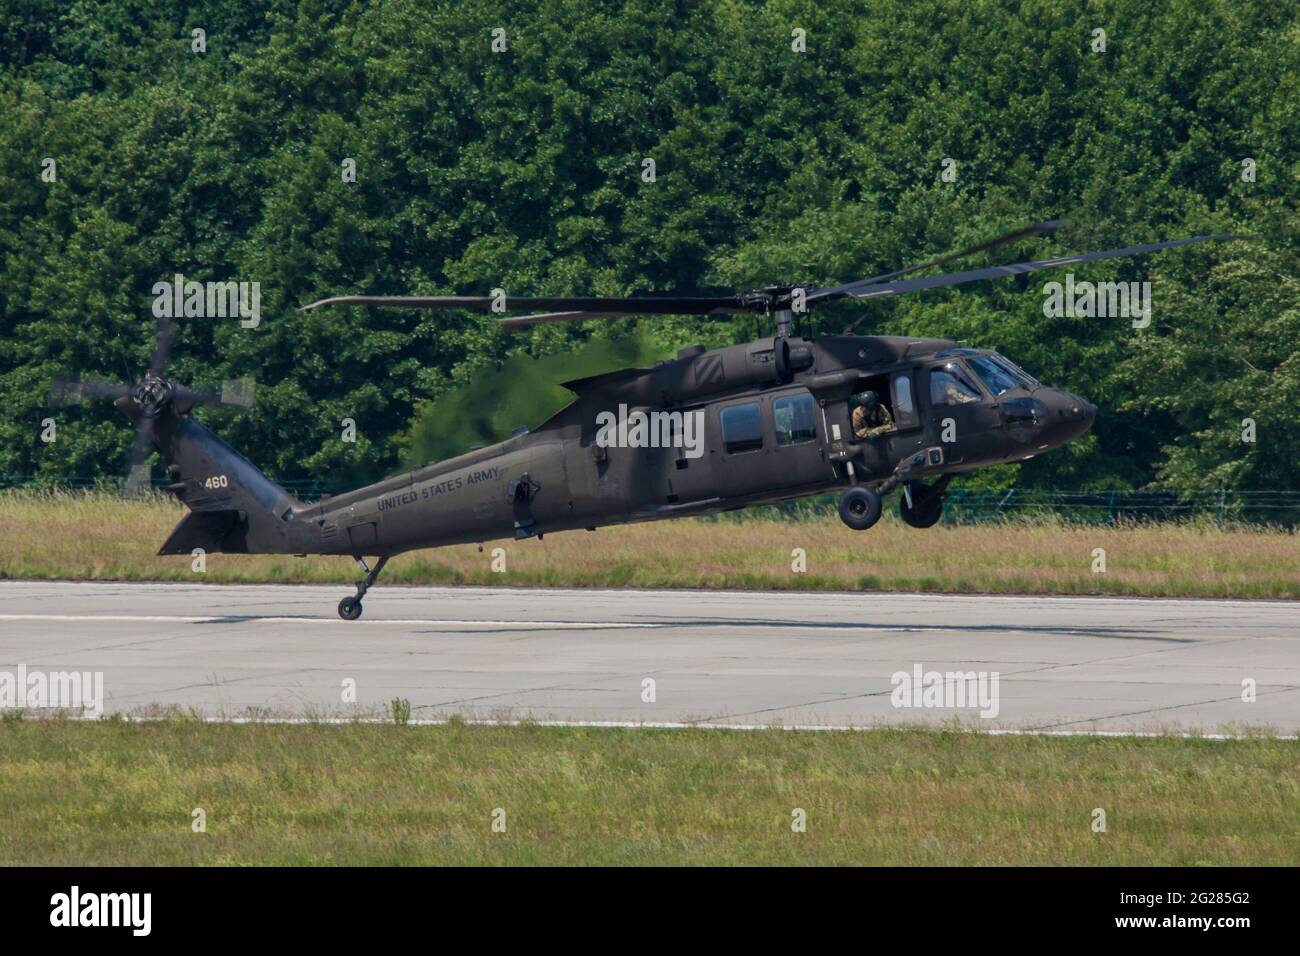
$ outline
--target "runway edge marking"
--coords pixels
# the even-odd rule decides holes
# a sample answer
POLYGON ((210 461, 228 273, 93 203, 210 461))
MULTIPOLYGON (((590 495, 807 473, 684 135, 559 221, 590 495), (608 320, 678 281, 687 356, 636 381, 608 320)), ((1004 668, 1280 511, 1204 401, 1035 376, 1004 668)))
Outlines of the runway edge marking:
MULTIPOLYGON (((694 722, 592 721, 465 718, 457 716, 449 718, 410 718, 403 725, 418 726, 445 726, 455 723, 474 726, 501 727, 534 727, 661 730, 706 729, 754 732, 770 730, 860 733, 878 731, 915 730, 952 733, 952 728, 894 725, 730 724, 694 722)), ((1219 741, 1261 739, 1288 741, 1300 741, 1300 735, 1281 735, 1258 733, 1237 734, 1140 731, 1056 731, 1025 729, 976 729, 958 728, 955 732, 972 735, 1050 737, 1156 738, 1219 741)), ((204 724, 305 726, 310 725, 342 726, 352 724, 397 726, 392 719, 383 717, 325 718, 202 717, 204 724)), ((67 720, 93 723, 120 720, 136 723, 166 722, 172 718, 115 714, 102 717, 68 715, 67 720)))

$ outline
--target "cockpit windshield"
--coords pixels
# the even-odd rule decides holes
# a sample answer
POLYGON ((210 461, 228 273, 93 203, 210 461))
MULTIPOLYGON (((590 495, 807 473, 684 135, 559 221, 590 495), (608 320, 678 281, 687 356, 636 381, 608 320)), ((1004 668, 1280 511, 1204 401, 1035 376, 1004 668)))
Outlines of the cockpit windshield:
POLYGON ((1031 387, 1040 387, 1040 383, 1012 361, 997 353, 991 353, 989 357, 994 361, 1005 369, 1010 372, 1022 382, 1031 387))
POLYGON ((995 398, 1012 389, 1019 387, 1023 384, 1016 374, 996 361, 991 356, 975 355, 966 358, 967 363, 973 369, 995 398))

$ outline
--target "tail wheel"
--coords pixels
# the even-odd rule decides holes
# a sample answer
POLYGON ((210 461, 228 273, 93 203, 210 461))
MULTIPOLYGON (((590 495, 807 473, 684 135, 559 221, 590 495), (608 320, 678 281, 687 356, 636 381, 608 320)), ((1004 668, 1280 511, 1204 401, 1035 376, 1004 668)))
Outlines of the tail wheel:
POLYGON ((900 516, 905 523, 914 528, 930 528, 939 521, 943 513, 943 495, 919 482, 914 482, 909 487, 911 503, 909 505, 908 495, 903 495, 900 499, 899 508, 900 516))
POLYGON ((842 520, 849 528, 860 531, 869 529, 879 520, 882 510, 881 497, 876 491, 860 486, 855 486, 845 491, 840 500, 839 513, 842 520))
POLYGON ((339 603, 338 608, 338 612, 341 618, 348 621, 352 621, 357 619, 361 616, 363 609, 361 601, 357 598, 353 596, 349 596, 342 599, 339 603))

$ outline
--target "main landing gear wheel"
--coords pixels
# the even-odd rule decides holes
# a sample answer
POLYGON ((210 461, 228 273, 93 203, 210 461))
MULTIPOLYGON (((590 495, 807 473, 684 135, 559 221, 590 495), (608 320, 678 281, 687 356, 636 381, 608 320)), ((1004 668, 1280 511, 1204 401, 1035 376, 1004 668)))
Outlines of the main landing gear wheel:
POLYGON ((910 482, 906 488, 906 492, 900 497, 899 508, 900 518, 911 527, 922 529, 932 527, 941 519, 943 512, 943 494, 918 482, 910 482))
POLYGON ((881 496, 876 491, 862 486, 854 486, 845 491, 840 500, 839 513, 842 520, 849 528, 860 531, 869 529, 880 519, 882 510, 881 496))
POLYGON ((363 610, 362 602, 356 597, 349 596, 344 598, 339 602, 338 609, 338 613, 342 619, 350 621, 358 619, 361 615, 363 610))

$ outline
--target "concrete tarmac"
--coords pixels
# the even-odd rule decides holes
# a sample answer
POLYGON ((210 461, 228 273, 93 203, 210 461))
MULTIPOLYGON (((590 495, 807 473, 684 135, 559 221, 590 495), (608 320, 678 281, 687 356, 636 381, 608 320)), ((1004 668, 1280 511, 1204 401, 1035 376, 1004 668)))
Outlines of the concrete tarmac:
POLYGON ((0 582, 0 680, 5 672, 102 671, 105 710, 147 715, 176 706, 212 717, 385 715, 394 697, 410 700, 413 717, 672 724, 846 727, 951 722, 998 730, 1235 733, 1256 727, 1291 735, 1300 731, 1300 604, 1276 602, 835 593, 378 587, 367 596, 362 620, 343 623, 334 611, 347 586, 226 586, 174 584, 0 582))

